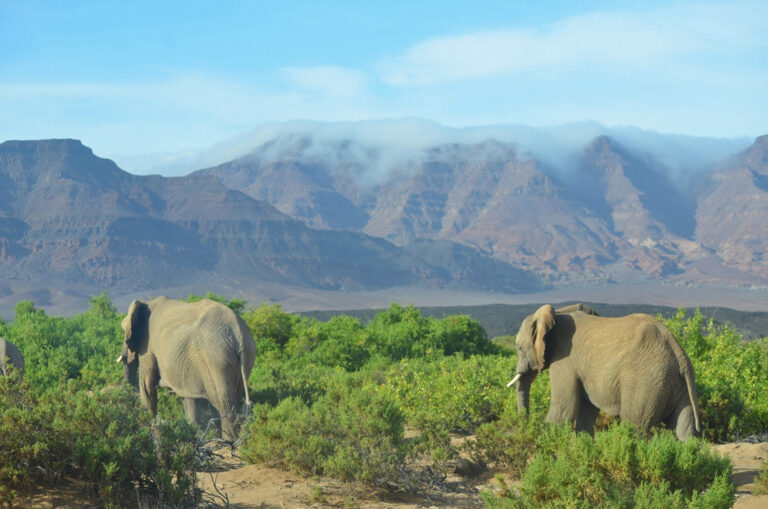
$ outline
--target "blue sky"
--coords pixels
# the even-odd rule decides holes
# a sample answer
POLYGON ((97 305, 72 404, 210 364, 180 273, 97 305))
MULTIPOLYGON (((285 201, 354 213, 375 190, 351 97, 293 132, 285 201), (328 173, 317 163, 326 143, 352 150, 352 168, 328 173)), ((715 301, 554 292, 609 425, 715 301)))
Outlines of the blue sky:
POLYGON ((348 121, 417 117, 456 127, 503 124, 546 126, 592 120, 611 126, 630 125, 659 132, 721 137, 758 136, 768 131, 768 2, 660 2, 400 1, 285 1, 281 2, 109 1, 52 2, 0 0, 0 139, 79 138, 99 155, 114 157, 180 151, 208 145, 269 123, 291 120, 348 121))

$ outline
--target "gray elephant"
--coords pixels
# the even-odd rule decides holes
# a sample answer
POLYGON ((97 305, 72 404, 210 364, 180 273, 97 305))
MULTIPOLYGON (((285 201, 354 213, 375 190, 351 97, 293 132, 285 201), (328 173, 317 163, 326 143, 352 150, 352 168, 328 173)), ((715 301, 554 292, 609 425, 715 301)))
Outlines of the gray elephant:
POLYGON ((544 305, 523 321, 516 338, 517 358, 516 375, 509 385, 517 383, 517 403, 519 411, 528 411, 530 387, 539 372, 549 368, 551 384, 551 401, 546 421, 555 423, 573 422, 576 430, 592 433, 599 410, 630 422, 644 430, 664 422, 682 440, 701 434, 694 373, 691 362, 674 337, 664 324, 646 314, 636 314, 615 318, 599 317, 589 306, 575 305, 555 311, 551 305, 544 305))
POLYGON ((198 422, 206 399, 218 412, 222 419, 223 438, 236 439, 239 426, 238 407, 244 394, 246 406, 251 407, 246 383, 255 361, 256 345, 248 327, 236 313, 223 304, 209 300, 191 303, 159 297, 147 302, 133 300, 121 325, 126 334, 123 350, 117 362, 123 362, 125 378, 138 388, 143 402, 155 416, 157 412, 157 387, 167 387, 183 398, 186 416, 190 422, 198 422))
POLYGON ((19 373, 19 377, 22 378, 25 365, 23 356, 19 350, 15 345, 0 337, 0 373, 4 376, 8 376, 8 364, 12 365, 19 373))

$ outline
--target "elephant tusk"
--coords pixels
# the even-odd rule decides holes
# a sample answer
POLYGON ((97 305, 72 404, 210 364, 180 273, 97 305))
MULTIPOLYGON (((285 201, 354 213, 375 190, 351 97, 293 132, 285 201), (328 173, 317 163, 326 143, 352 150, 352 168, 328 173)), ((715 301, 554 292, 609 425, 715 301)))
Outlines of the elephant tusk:
POLYGON ((123 355, 120 355, 117 359, 116 363, 121 363, 123 360, 123 355))
POLYGON ((510 387, 516 383, 521 377, 522 376, 521 373, 519 373, 515 375, 515 376, 507 385, 507 387, 510 387))

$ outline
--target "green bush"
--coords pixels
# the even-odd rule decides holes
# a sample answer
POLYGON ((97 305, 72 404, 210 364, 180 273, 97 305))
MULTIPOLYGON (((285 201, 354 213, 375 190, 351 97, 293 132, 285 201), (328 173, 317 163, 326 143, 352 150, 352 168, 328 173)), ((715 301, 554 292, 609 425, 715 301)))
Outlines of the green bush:
POLYGON ((727 441, 768 431, 768 398, 764 392, 768 384, 768 339, 746 342, 729 327, 716 327, 711 320, 706 323, 698 309, 690 318, 682 308, 673 319, 664 320, 690 358, 694 367, 704 437, 714 441, 727 441))
POLYGON ((509 472, 515 477, 520 477, 525 470, 529 461, 537 450, 537 441, 543 431, 543 414, 529 416, 518 412, 514 408, 510 408, 497 420, 482 424, 477 430, 474 438, 467 442, 466 448, 474 461, 484 464, 492 464, 509 472))
POLYGON ((191 294, 184 300, 191 303, 198 302, 204 299, 212 300, 224 304, 238 314, 242 314, 245 308, 247 301, 239 298, 228 299, 227 297, 221 296, 209 291, 204 296, 193 294, 191 294))
POLYGON ((324 393, 312 405, 295 396, 284 399, 275 407, 265 404, 257 404, 240 451, 247 461, 272 463, 302 472, 327 475, 343 480, 382 483, 395 478, 397 465, 401 463, 403 456, 403 417, 395 400, 378 392, 360 376, 338 375, 324 393))
POLYGON ((455 315, 440 319, 422 316, 420 310, 411 305, 406 307, 393 303, 390 308, 378 314, 367 327, 377 352, 393 360, 398 360, 410 357, 420 357, 439 354, 450 355, 456 353, 475 354, 496 352, 495 347, 488 339, 484 329, 472 318, 462 315, 455 315))
POLYGON ((697 439, 679 442, 670 431, 659 432, 648 440, 628 423, 620 423, 591 437, 584 433, 573 433, 568 425, 547 427, 538 441, 538 449, 533 461, 523 475, 519 495, 508 491, 500 498, 487 491, 482 495, 489 507, 519 508, 570 507, 580 508, 607 507, 685 508, 689 507, 717 509, 730 507, 734 499, 734 487, 730 481, 731 468, 730 459, 722 458, 705 443, 697 439))
POLYGON ((156 424, 152 432, 152 416, 141 405, 134 391, 122 385, 122 368, 114 360, 122 349, 123 333, 120 327, 121 317, 107 296, 103 294, 91 299, 89 310, 71 318, 51 317, 28 301, 19 302, 15 309, 15 320, 10 323, 0 322, 0 333, 19 347, 25 357, 24 384, 14 383, 9 377, 0 379, 0 502, 9 502, 21 490, 36 482, 54 483, 65 476, 81 479, 109 506, 120 506, 126 498, 133 498, 137 487, 148 497, 159 502, 175 504, 196 500, 199 496, 195 484, 195 432, 182 418, 156 424))
POLYGON ((114 362, 121 350, 124 338, 120 323, 122 317, 105 294, 91 298, 89 310, 68 319, 49 316, 41 309, 36 309, 31 301, 20 301, 15 307, 15 318, 13 322, 4 326, 2 331, 5 338, 18 346, 25 359, 25 379, 36 394, 58 389, 59 384, 71 380, 76 380, 80 388, 95 389, 111 384, 119 383, 123 378, 122 367, 114 362))
POLYGON ((153 422, 151 414, 141 406, 133 391, 121 386, 113 386, 100 391, 79 391, 62 395, 43 402, 51 407, 51 413, 55 416, 52 424, 61 449, 66 448, 70 462, 66 471, 92 486, 99 496, 109 506, 120 507, 126 498, 135 496, 135 489, 163 503, 177 504, 199 499, 195 475, 192 470, 196 465, 195 447, 196 443, 195 429, 184 420, 153 422))
MULTIPOLYGON (((531 386, 531 416, 516 413, 515 391, 504 386, 514 372, 515 354, 511 336, 490 342, 479 324, 467 316, 425 317, 414 307, 394 304, 367 324, 343 315, 323 322, 284 312, 278 304, 245 308, 245 301, 206 294, 239 312, 253 332, 259 351, 249 381, 251 399, 257 403, 240 452, 250 461, 275 463, 299 471, 371 483, 398 482, 426 466, 439 476, 457 452, 451 445, 451 434, 476 432, 466 446, 473 459, 524 477, 518 494, 507 489, 507 496, 484 495, 491 507, 567 506, 684 507, 722 506, 732 497, 725 467, 714 461, 699 440, 681 444, 668 434, 658 434, 646 442, 622 424, 597 433, 595 439, 542 424, 549 405, 549 377, 545 371, 531 386), (404 440, 405 426, 417 436, 404 440)), ((17 492, 36 483, 72 476, 86 480, 106 504, 116 505, 137 487, 150 498, 175 506, 200 497, 194 482, 196 431, 184 421, 181 399, 161 389, 158 420, 153 420, 130 389, 122 387, 122 367, 114 362, 122 347, 121 315, 104 294, 92 298, 89 310, 70 318, 50 317, 27 301, 18 302, 14 322, 0 322, 0 334, 19 346, 27 361, 24 384, 0 378, 0 503, 11 501, 17 492)), ((716 328, 697 313, 690 317, 681 313, 667 323, 693 361, 706 438, 727 439, 768 430, 768 401, 762 390, 768 383, 768 342, 744 342, 728 328, 716 328)))
POLYGON ((768 461, 764 461, 761 466, 758 474, 755 478, 754 482, 755 486, 754 492, 757 494, 768 494, 768 461))
POLYGON ((467 359, 459 355, 432 359, 408 359, 392 366, 387 376, 387 383, 380 389, 391 394, 400 402, 410 426, 422 431, 439 426, 450 432, 472 432, 479 424, 495 419, 510 405, 514 406, 515 393, 505 387, 505 381, 514 367, 514 359, 494 356, 473 356, 467 359))
POLYGON ((45 410, 38 406, 27 382, 21 383, 18 378, 18 373, 12 371, 9 377, 0 376, 0 505, 10 505, 20 490, 28 488, 37 481, 55 480, 56 474, 62 470, 61 462, 66 458, 65 451, 57 450, 55 433, 51 423, 51 419, 45 410))

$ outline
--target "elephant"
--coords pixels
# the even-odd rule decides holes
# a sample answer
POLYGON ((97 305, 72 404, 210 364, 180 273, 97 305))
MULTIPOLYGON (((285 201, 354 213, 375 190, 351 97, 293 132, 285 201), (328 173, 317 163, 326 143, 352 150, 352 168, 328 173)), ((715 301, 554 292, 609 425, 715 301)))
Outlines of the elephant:
POLYGON ((546 421, 554 423, 571 422, 576 430, 592 433, 599 410, 629 422, 646 432, 653 426, 663 423, 682 441, 702 433, 697 400, 694 370, 690 360, 667 327, 661 322, 646 314, 634 314, 615 318, 601 317, 589 307, 579 304, 556 310, 548 303, 523 320, 516 338, 517 359, 516 374, 508 386, 517 384, 517 410, 528 412, 530 388, 537 375, 548 368, 551 382, 551 401, 546 421))
POLYGON ((0 337, 0 373, 4 376, 8 376, 8 364, 12 365, 19 373, 19 378, 23 377, 23 375, 25 364, 24 357, 16 346, 12 343, 0 337))
POLYGON ((246 408, 250 408, 247 380, 255 362, 256 345, 248 327, 234 311, 221 303, 206 299, 193 303, 159 297, 146 302, 134 300, 121 324, 125 334, 123 349, 118 361, 124 363, 124 375, 127 381, 138 388, 142 402, 157 416, 157 386, 169 388, 184 399, 184 409, 189 422, 200 424, 200 411, 206 406, 206 401, 216 409, 221 417, 222 434, 225 439, 236 440, 239 427, 238 405, 244 394, 246 408))

